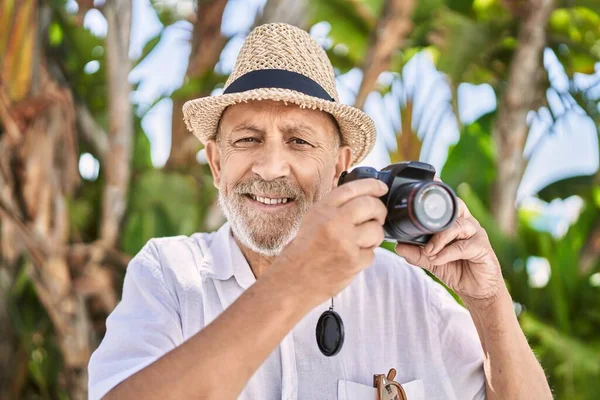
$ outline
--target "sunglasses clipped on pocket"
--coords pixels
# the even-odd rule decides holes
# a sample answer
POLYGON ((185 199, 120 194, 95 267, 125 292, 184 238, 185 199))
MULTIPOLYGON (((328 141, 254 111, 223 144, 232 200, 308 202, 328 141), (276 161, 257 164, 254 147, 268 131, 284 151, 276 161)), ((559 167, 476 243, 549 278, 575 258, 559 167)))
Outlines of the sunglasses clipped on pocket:
POLYGON ((374 386, 377 390, 377 400, 407 400, 405 392, 401 385, 393 380, 396 375, 396 370, 392 368, 387 375, 379 374, 374 375, 374 386))

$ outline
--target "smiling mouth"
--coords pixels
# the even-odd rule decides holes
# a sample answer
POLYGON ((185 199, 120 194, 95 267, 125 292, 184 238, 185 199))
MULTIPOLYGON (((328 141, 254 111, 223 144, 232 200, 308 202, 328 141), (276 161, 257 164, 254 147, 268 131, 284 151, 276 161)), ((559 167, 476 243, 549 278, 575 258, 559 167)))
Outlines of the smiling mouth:
POLYGON ((253 194, 246 194, 245 196, 257 202, 267 205, 273 205, 284 204, 289 203, 294 201, 294 199, 292 198, 271 198, 267 197, 257 196, 253 194))

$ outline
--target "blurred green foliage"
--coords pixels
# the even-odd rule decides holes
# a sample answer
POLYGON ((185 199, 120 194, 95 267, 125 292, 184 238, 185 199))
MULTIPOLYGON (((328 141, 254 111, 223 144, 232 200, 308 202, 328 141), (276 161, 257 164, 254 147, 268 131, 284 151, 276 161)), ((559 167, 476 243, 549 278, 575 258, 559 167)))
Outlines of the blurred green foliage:
MULTIPOLYGON (((459 141, 451 147, 440 177, 455 189, 487 231, 503 267, 503 272, 519 311, 521 324, 549 376, 552 387, 558 399, 597 399, 600 384, 600 287, 592 285, 590 277, 599 271, 598 259, 587 272, 579 267, 582 248, 600 217, 600 193, 598 176, 576 177, 553 183, 538 194, 545 201, 577 195, 583 199, 584 207, 578 219, 561 239, 535 227, 536 214, 522 209, 519 215, 518 232, 515 238, 506 237, 498 229, 490 211, 497 154, 491 132, 496 113, 492 112, 461 128, 459 141), (551 267, 551 276, 547 285, 540 288, 530 286, 526 263, 531 255, 547 259, 551 267)), ((414 27, 405 45, 394 57, 391 69, 402 80, 402 68, 414 55, 424 50, 432 54, 439 70, 445 73, 450 83, 489 83, 500 97, 512 55, 517 45, 518 21, 498 0, 419 0, 413 15, 414 27)), ((203 231, 216 195, 207 166, 185 172, 156 169, 151 163, 149 142, 141 126, 142 113, 136 109, 136 132, 129 200, 120 240, 121 249, 133 256, 149 238, 203 231)), ((58 63, 77 100, 85 104, 102 127, 108 128, 106 70, 104 42, 76 23, 65 10, 65 1, 54 1, 47 39, 49 56, 58 63), (99 62, 98 72, 88 74, 83 69, 91 61, 99 62)), ((30 264, 24 259, 22 269, 10 294, 11 321, 20 339, 20 349, 27 369, 24 396, 28 398, 67 398, 57 379, 63 362, 53 338, 52 326, 25 273, 30 264)), ((549 47, 557 56, 570 80, 577 73, 591 75, 600 59, 600 5, 594 0, 561 2, 549 20, 549 47)), ((310 0, 311 23, 326 21, 332 26, 329 34, 332 44, 327 50, 337 71, 343 73, 362 64, 372 32, 382 8, 382 0, 347 1, 343 0, 310 0), (336 45, 344 45, 349 52, 334 51, 336 45)), ((87 242, 96 240, 100 218, 103 172, 95 181, 84 181, 70 203, 70 235, 75 239, 87 242)), ((171 97, 186 96, 222 84, 227 77, 212 73, 199 79, 186 81, 171 97)), ((600 120, 597 115, 599 98, 572 86, 569 93, 599 127, 600 120)), ((162 32, 148 41, 137 64, 143 61, 156 47, 162 37, 162 32)), ((166 27, 178 18, 165 7, 156 12, 166 27)), ((99 156, 82 141, 80 151, 99 156)))

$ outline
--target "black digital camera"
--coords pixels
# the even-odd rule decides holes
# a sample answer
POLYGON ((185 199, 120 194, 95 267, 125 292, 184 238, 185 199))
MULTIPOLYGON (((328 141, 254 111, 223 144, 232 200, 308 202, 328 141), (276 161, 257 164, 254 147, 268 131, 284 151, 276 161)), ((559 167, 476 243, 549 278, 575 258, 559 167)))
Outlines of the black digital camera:
POLYGON ((358 167, 349 172, 343 172, 339 179, 339 185, 358 179, 373 178, 380 180, 388 186, 388 192, 380 198, 386 206, 388 210, 384 226, 385 240, 421 245, 426 244, 434 233, 447 229, 455 220, 457 213, 457 198, 451 188, 442 182, 434 180, 435 174, 435 168, 430 164, 413 161, 393 164, 379 171, 371 167, 358 167))

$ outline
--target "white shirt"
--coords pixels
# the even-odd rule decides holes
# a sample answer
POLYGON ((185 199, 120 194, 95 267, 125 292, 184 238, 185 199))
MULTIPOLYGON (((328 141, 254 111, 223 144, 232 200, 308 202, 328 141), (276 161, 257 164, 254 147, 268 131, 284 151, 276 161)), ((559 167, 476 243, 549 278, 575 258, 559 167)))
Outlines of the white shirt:
MULTIPOLYGON (((396 382, 406 384, 408 399, 485 399, 485 385, 481 344, 469 313, 452 298, 443 287, 432 280, 419 268, 407 264, 404 259, 384 249, 376 249, 374 264, 363 271, 334 299, 335 309, 344 320, 345 342, 337 356, 327 357, 320 353, 315 340, 315 327, 320 314, 329 308, 329 301, 315 308, 301 320, 270 355, 249 381, 239 399, 316 399, 320 400, 366 398, 361 393, 372 393, 373 374, 386 374, 391 367, 397 370, 396 382)), ((126 273, 121 301, 106 321, 106 335, 89 362, 89 399, 99 399, 119 383, 186 341, 216 318, 245 290, 255 282, 253 273, 231 234, 229 225, 225 224, 218 232, 151 240, 131 261, 126 273)), ((203 354, 197 354, 200 363, 203 354)))

